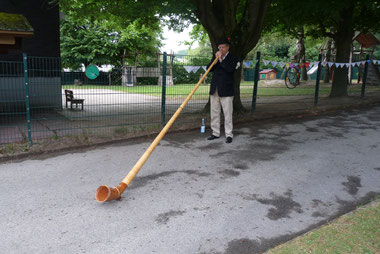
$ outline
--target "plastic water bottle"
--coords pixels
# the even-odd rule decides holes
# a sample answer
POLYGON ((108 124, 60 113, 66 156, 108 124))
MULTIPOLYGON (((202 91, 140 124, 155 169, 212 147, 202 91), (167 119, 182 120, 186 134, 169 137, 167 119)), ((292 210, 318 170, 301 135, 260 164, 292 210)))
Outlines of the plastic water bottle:
POLYGON ((201 129, 201 133, 205 133, 205 120, 206 119, 202 118, 201 129))

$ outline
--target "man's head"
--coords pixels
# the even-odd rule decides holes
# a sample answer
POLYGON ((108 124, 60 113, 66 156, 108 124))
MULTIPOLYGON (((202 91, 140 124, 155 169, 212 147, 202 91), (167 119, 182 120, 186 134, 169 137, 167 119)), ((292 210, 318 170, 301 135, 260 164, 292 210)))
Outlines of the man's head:
POLYGON ((219 41, 218 40, 217 44, 218 50, 223 54, 221 55, 225 55, 228 52, 230 47, 230 43, 229 40, 223 39, 219 41))

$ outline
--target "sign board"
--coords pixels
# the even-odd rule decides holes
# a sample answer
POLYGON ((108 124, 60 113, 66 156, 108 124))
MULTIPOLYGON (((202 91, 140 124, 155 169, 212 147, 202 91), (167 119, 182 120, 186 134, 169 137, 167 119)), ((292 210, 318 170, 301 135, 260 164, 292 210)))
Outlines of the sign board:
POLYGON ((88 78, 92 80, 97 78, 99 75, 99 68, 98 70, 97 66, 93 65, 89 65, 86 69, 85 73, 88 78))

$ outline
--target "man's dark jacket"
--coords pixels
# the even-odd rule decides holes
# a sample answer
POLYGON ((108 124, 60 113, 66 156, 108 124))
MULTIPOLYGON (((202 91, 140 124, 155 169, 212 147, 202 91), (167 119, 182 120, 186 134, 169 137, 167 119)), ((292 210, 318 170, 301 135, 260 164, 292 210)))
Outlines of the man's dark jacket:
MULTIPOLYGON (((228 53, 224 60, 220 63, 218 60, 217 62, 210 71, 213 72, 212 81, 211 79, 210 95, 214 94, 216 89, 218 93, 219 97, 225 97, 234 95, 233 76, 237 63, 237 58, 230 53, 228 53)), ((206 68, 208 69, 211 64, 215 59, 214 55, 211 61, 206 68)))

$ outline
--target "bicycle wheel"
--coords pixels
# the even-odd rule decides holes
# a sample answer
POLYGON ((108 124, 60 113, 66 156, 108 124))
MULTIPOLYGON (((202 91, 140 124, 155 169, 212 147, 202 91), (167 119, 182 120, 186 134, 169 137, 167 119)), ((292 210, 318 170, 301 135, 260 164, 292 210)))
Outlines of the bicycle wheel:
POLYGON ((285 80, 285 86, 286 84, 287 88, 292 89, 296 87, 299 83, 299 79, 300 75, 299 70, 296 68, 289 68, 286 73, 285 80))

